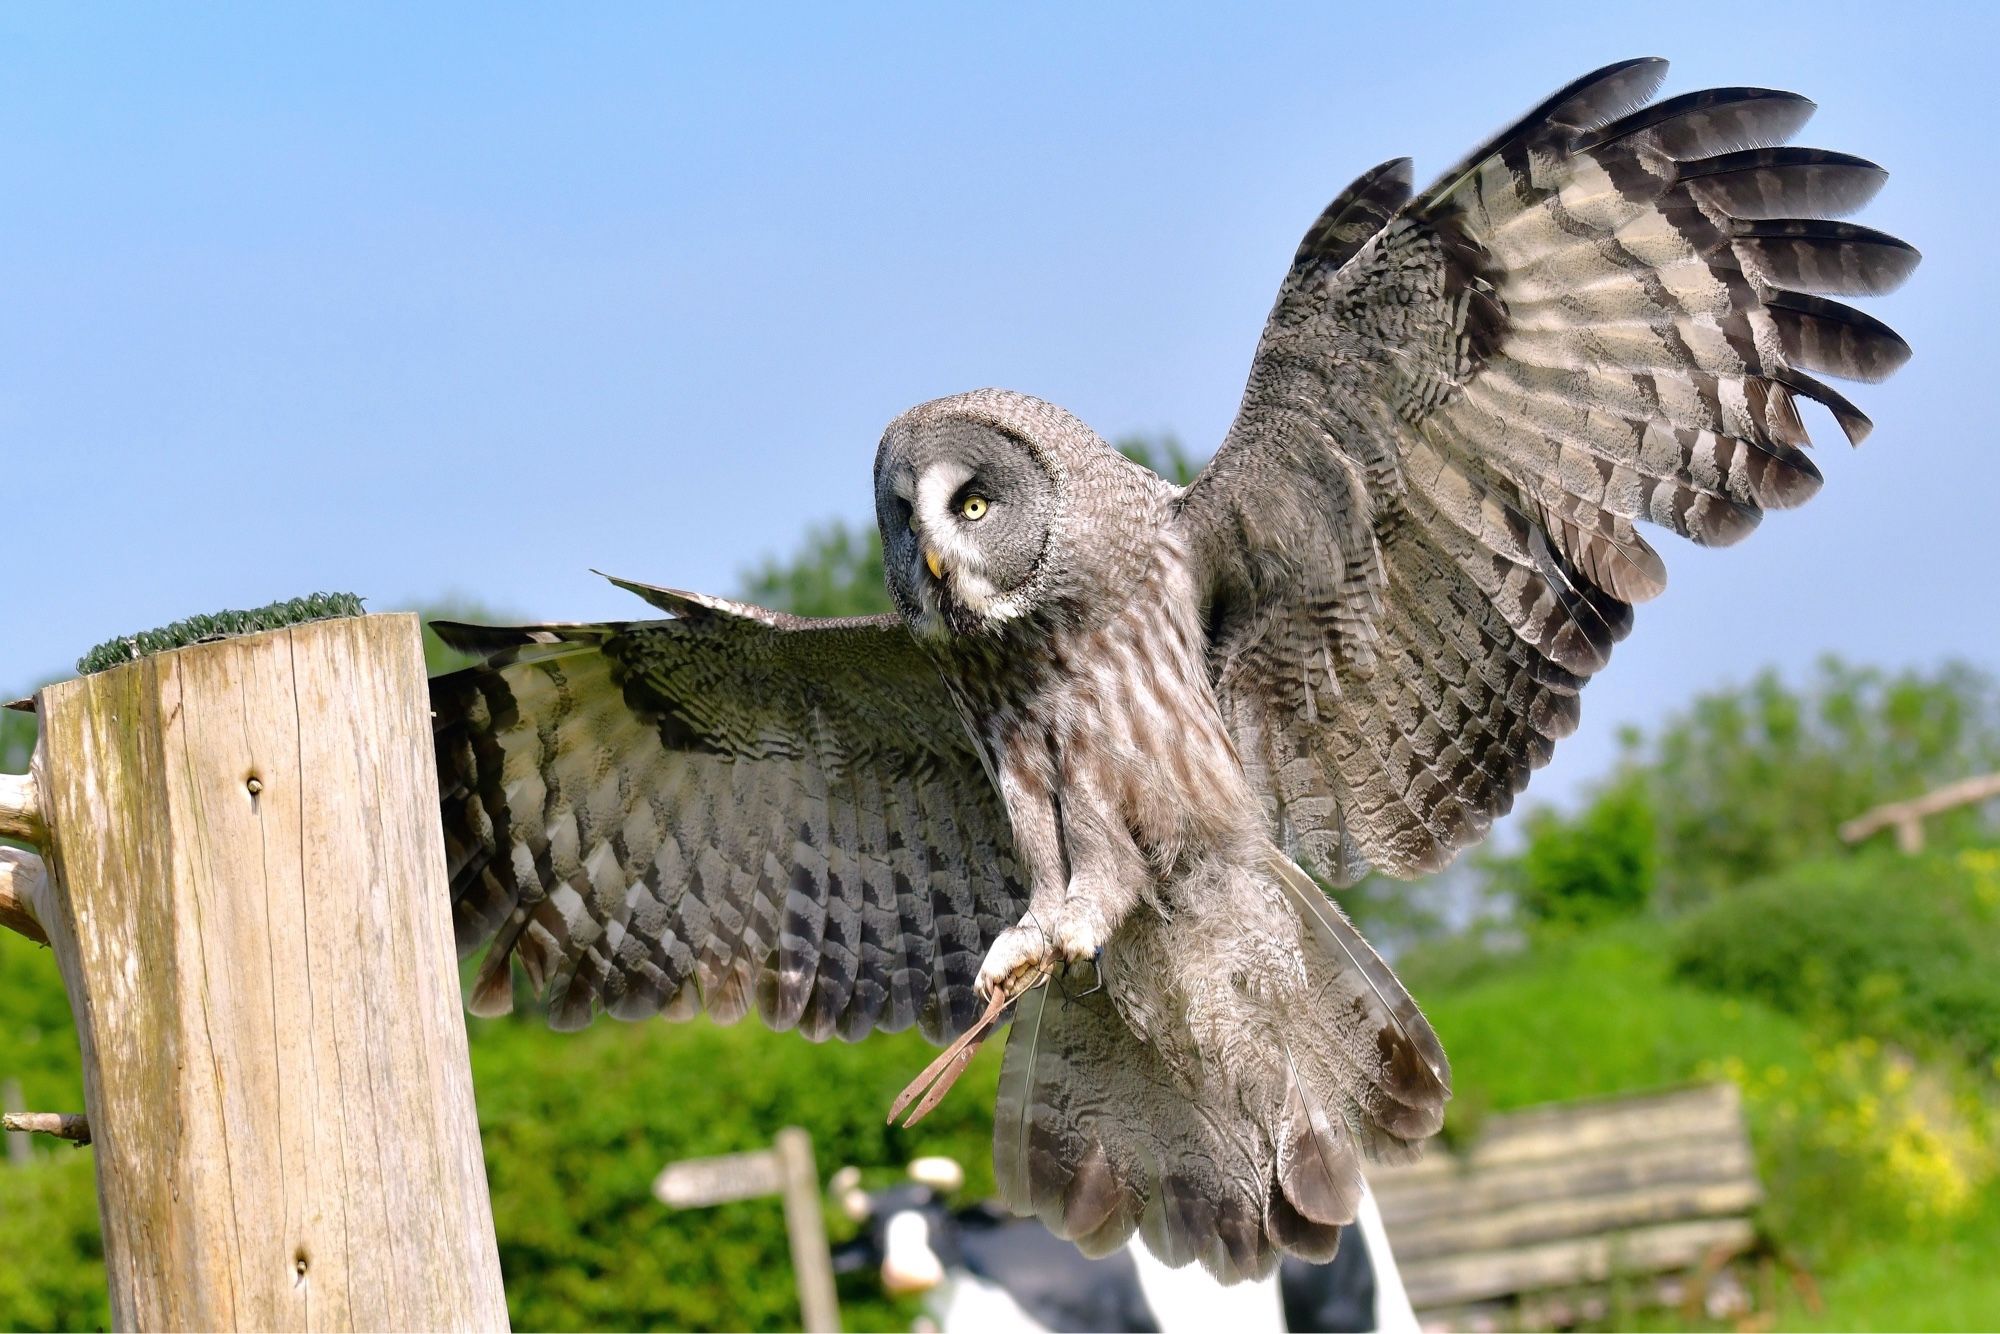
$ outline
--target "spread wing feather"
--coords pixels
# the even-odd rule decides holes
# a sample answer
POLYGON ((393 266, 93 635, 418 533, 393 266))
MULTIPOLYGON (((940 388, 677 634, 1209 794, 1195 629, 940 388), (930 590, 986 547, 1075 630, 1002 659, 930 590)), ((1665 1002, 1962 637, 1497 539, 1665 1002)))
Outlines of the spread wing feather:
POLYGON ((895 617, 811 621, 729 602, 626 584, 673 615, 665 621, 504 629, 439 624, 447 643, 484 656, 484 663, 433 681, 437 750, 458 945, 465 956, 490 943, 471 1002, 482 1013, 510 1007, 517 960, 560 1028, 582 1026, 600 1008, 623 1018, 707 1011, 726 1022, 754 1010, 772 1027, 846 1038, 916 1025, 932 1040, 949 1040, 978 1016, 972 985, 985 950, 1027 903, 1003 809, 942 680, 895 617))
POLYGON ((1345 880, 1373 864, 1400 875, 1435 869, 1487 829, 1577 720, 1577 693, 1631 626, 1631 608, 1664 588, 1664 565, 1636 528, 1641 520, 1710 546, 1740 540, 1768 509, 1799 505, 1820 487, 1795 400, 1816 399, 1857 444, 1870 422, 1816 375, 1875 381, 1899 368, 1910 349, 1882 323, 1830 297, 1891 291, 1915 267, 1917 252, 1891 236, 1831 219, 1866 204, 1885 176, 1874 164, 1840 153, 1784 146, 1814 109, 1797 95, 1752 88, 1711 89, 1647 105, 1665 62, 1638 59, 1573 82, 1411 199, 1406 161, 1366 174, 1314 224, 1286 276, 1259 346, 1240 413, 1217 456, 1182 497, 1181 518, 1208 584, 1213 670, 1222 706, 1286 850, 1345 880))

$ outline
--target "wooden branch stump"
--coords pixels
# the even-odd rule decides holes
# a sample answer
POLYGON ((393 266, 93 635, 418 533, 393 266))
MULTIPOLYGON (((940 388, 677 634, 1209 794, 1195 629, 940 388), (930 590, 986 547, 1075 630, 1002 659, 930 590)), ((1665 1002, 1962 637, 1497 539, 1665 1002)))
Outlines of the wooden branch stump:
POLYGON ((38 921, 55 950, 79 1028, 114 1322, 150 1329, 498 1329, 507 1321, 475 1113, 449 911, 425 680, 416 617, 395 615, 324 621, 168 652, 40 692, 42 734, 34 765, 49 877, 38 921))
POLYGON ((1911 799, 1889 803, 1874 808, 1840 826, 1839 834, 1847 843, 1858 843, 1885 828, 1894 829, 1899 850, 1908 855, 1921 854, 1925 845, 1924 818, 1956 808, 2000 798, 2000 774, 1987 774, 1957 781, 1911 799))
POLYGON ((0 926, 14 931, 40 944, 47 945, 49 941, 40 923, 41 916, 47 911, 47 885, 45 869, 40 857, 9 847, 0 847, 0 926))

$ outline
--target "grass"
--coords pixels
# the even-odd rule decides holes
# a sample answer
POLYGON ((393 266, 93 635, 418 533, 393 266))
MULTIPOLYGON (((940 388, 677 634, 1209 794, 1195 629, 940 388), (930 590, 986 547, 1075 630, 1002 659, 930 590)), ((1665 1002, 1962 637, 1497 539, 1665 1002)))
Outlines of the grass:
POLYGON ((1587 934, 1541 941, 1534 951, 1457 984, 1428 982, 1421 957, 1405 970, 1407 984, 1423 1004, 1453 1061, 1455 1097, 1450 1110, 1450 1134, 1471 1135, 1483 1114, 1532 1104, 1665 1086, 1713 1076, 1716 1059, 1733 1053, 1752 1066, 1810 1064, 1807 1033, 1797 1021, 1769 1009, 1671 982, 1659 927, 1637 920, 1587 934))

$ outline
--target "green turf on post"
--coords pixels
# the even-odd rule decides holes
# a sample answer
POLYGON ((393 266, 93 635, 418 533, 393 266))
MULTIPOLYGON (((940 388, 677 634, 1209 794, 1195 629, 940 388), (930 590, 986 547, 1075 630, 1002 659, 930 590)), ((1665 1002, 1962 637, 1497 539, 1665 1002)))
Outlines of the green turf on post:
POLYGON ((250 610, 227 610, 213 614, 190 617, 161 628, 121 637, 100 644, 77 661, 78 672, 86 676, 166 650, 319 620, 363 616, 362 598, 350 593, 317 593, 250 610))

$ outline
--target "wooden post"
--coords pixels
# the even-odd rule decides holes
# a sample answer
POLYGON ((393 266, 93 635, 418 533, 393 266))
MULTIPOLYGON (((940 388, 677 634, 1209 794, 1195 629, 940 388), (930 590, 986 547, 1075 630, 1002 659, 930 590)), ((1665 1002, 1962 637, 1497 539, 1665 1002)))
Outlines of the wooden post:
POLYGON ((829 1246, 822 1209, 822 1192, 816 1170, 809 1132, 799 1127, 783 1127, 776 1136, 775 1149, 782 1165, 784 1209, 804 1328, 809 1334, 838 1334, 841 1328, 829 1246))
POLYGON ((475 1114, 449 912, 426 686, 416 617, 384 615, 320 622, 168 652, 40 692, 41 737, 27 809, 45 828, 48 880, 24 898, 55 951, 79 1029, 114 1322, 141 1329, 497 1329, 507 1320, 475 1114))

